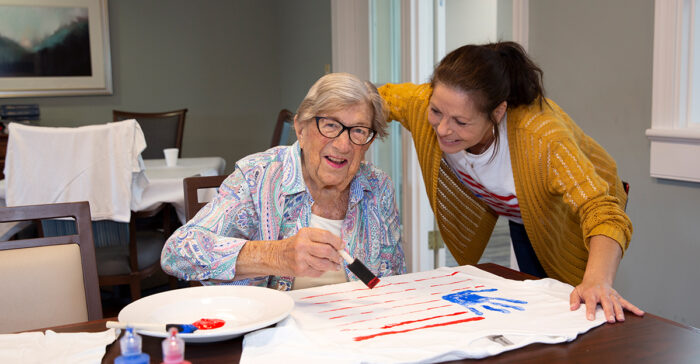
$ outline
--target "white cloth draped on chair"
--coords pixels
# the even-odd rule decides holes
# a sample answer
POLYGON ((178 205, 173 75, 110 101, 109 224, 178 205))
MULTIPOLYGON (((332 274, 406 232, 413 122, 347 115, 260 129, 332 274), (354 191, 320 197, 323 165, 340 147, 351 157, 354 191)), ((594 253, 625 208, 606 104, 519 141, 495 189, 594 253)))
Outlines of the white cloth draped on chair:
POLYGON ((130 222, 132 197, 143 185, 143 162, 139 154, 146 148, 145 136, 135 119, 124 121, 70 128, 27 126, 12 122, 9 127, 9 136, 5 169, 7 206, 80 201, 89 201, 93 221, 100 220, 112 220, 120 222, 130 222))

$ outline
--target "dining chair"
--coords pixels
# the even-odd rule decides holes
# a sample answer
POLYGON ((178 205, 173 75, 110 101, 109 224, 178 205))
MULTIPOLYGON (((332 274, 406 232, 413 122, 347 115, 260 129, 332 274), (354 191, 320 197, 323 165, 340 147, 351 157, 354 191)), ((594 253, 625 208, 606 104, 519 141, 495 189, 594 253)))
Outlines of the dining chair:
POLYGON ((90 210, 88 201, 77 202, 9 207, 0 208, 0 222, 13 222, 60 218, 72 218, 71 222, 76 228, 76 233, 68 235, 22 239, 0 242, 0 279, 3 283, 0 292, 0 333, 7 333, 99 319, 103 318, 99 291, 90 210))
MULTIPOLYGON (((130 221, 126 223, 109 220, 92 221, 95 246, 95 255, 97 263, 98 282, 100 287, 128 285, 131 301, 141 298, 142 294, 142 281, 160 272, 160 256, 163 245, 172 232, 169 216, 161 220, 164 225, 160 228, 156 228, 150 224, 142 224, 135 216, 155 216, 168 205, 160 205, 156 209, 142 212, 133 212, 130 221)), ((42 221, 42 231, 45 236, 52 236, 73 233, 73 226, 62 220, 42 221)), ((168 276, 168 284, 171 289, 177 288, 177 280, 173 277, 168 276)))
POLYGON ((294 119, 294 114, 287 109, 283 109, 279 112, 273 133, 270 147, 274 147, 280 145, 289 145, 293 144, 296 140, 296 135, 293 128, 294 119))
MULTIPOLYGON (((218 176, 198 176, 188 177, 183 179, 183 185, 185 200, 185 210, 186 220, 191 220, 202 207, 208 203, 208 201, 199 202, 199 190, 214 188, 218 188, 228 176, 224 175, 220 175, 218 176)), ((201 286, 202 284, 197 281, 189 281, 190 286, 201 286)))
MULTIPOLYGON (((163 148, 178 148, 178 159, 181 155, 185 120, 188 109, 170 111, 160 112, 137 112, 117 110, 113 110, 113 121, 119 121, 129 119, 136 119, 142 129, 146 142, 146 148, 140 153, 143 159, 163 159, 163 148)), ((173 207, 168 204, 162 204, 149 211, 132 212, 132 218, 140 226, 148 226, 152 229, 163 229, 168 237, 171 231, 173 207)), ((115 274, 109 274, 111 278, 101 280, 106 286, 108 282, 129 282, 131 289, 132 299, 140 288, 137 283, 144 277, 125 276, 128 272, 124 266, 119 269, 115 269, 115 274)), ((134 268, 142 265, 130 259, 131 272, 137 271, 149 276, 158 270, 150 263, 148 267, 134 268)), ((146 249, 149 253, 138 251, 142 256, 146 256, 145 261, 152 262, 150 249, 146 249)), ((174 278, 169 280, 170 287, 175 288, 176 282, 174 278)), ((131 246, 130 251, 135 250, 131 246)), ((139 293, 136 298, 140 297, 139 293)))
POLYGON ((178 158, 182 152, 182 144, 186 114, 189 109, 181 109, 179 110, 160 112, 133 112, 129 111, 113 110, 113 121, 118 121, 130 119, 136 119, 140 125, 145 137, 147 146, 145 150, 141 153, 144 159, 163 159, 163 149, 168 148, 179 148, 178 158))
POLYGON ((201 189, 218 188, 228 176, 224 175, 218 176, 198 176, 188 177, 183 179, 183 184, 185 200, 185 216, 188 221, 193 218, 196 214, 208 201, 200 202, 198 192, 201 189))
MULTIPOLYGON (((165 242, 172 232, 170 222, 169 205, 162 204, 153 210, 141 212, 132 212, 132 216, 126 228, 127 239, 123 239, 124 233, 117 234, 116 242, 114 232, 118 230, 124 231, 124 223, 103 222, 112 226, 100 229, 100 246, 96 250, 96 258, 99 263, 98 267, 99 283, 100 287, 107 286, 128 285, 132 302, 142 297, 142 281, 161 271, 160 262, 161 251, 165 242), (157 216, 161 212, 165 216, 156 220, 162 222, 162 228, 156 228, 151 224, 142 224, 140 219, 157 216), (126 240, 127 244, 122 243, 126 240)), ((177 288, 177 280, 173 277, 168 276, 168 284, 171 289, 177 288)))
MULTIPOLYGON (((91 210, 92 228, 99 286, 129 285, 132 301, 141 297, 141 282, 160 270, 160 252, 165 241, 172 231, 168 212, 158 226, 140 226, 138 216, 152 216, 169 206, 161 204, 151 211, 141 212, 131 211, 132 199, 142 176, 139 154, 145 147, 144 137, 138 123, 132 120, 72 128, 31 127, 12 125, 8 152, 6 200, 9 206, 82 201, 89 201, 91 210), (33 163, 32 168, 26 168, 27 163, 33 163)), ((74 224, 64 220, 43 220, 41 224, 42 235, 46 237, 76 233, 74 224)), ((171 288, 176 288, 177 281, 173 279, 169 281, 171 288)))

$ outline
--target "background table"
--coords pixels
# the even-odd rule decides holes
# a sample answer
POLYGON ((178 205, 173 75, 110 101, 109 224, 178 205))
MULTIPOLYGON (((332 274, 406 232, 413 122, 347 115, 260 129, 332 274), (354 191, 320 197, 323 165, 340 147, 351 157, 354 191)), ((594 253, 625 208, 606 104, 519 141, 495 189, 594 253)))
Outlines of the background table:
MULTIPOLYGON (((687 363, 699 362, 700 354, 700 331, 648 313, 643 317, 637 317, 628 312, 625 322, 601 325, 580 336, 570 343, 552 344, 534 344, 495 356, 479 360, 478 363, 557 363, 564 362, 587 363, 687 363)), ((240 361, 243 336, 230 340, 213 343, 194 344, 190 343, 186 345, 185 358, 194 364, 235 363, 240 361)), ((55 332, 95 332, 105 330, 105 322, 112 318, 52 328, 55 332)), ((521 280, 533 277, 495 264, 478 264, 477 267, 505 278, 521 280)), ((162 361, 161 345, 162 339, 143 336, 143 351, 149 354, 153 363, 162 361)), ((107 348, 107 352, 102 362, 111 364, 120 353, 118 340, 107 348)), ((477 360, 460 360, 452 363, 469 363, 477 360)))
POLYGON ((185 223, 185 208, 183 184, 183 179, 192 176, 210 176, 223 174, 225 169, 225 160, 220 157, 199 157, 197 158, 179 158, 176 166, 170 167, 166 166, 164 159, 154 159, 144 160, 145 168, 144 172, 148 181, 140 195, 133 196, 132 205, 132 211, 146 211, 154 208, 163 203, 169 203, 173 205, 181 223, 185 223))
MULTIPOLYGON (((144 160, 144 173, 146 177, 145 183, 140 190, 132 187, 132 199, 131 210, 136 211, 148 211, 163 203, 170 203, 175 209, 181 223, 185 224, 185 208, 183 184, 183 178, 200 175, 205 176, 222 175, 225 170, 225 160, 220 157, 197 157, 193 158, 179 158, 176 166, 170 167, 166 166, 165 159, 144 160)), ((0 241, 6 240, 19 231, 29 226, 31 222, 22 222, 20 223, 0 223, 0 241)), ((0 181, 0 207, 5 207, 5 179, 0 181)))

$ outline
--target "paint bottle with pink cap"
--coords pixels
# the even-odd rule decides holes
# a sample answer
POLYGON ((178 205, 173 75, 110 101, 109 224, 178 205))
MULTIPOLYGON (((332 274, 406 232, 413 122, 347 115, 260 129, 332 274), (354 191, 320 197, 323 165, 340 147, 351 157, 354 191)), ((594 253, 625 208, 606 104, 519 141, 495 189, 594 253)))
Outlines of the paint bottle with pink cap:
POLYGON ((163 361, 161 364, 192 364, 188 361, 184 360, 185 344, 183 339, 179 337, 177 329, 171 328, 169 332, 169 336, 162 341, 162 345, 163 361))

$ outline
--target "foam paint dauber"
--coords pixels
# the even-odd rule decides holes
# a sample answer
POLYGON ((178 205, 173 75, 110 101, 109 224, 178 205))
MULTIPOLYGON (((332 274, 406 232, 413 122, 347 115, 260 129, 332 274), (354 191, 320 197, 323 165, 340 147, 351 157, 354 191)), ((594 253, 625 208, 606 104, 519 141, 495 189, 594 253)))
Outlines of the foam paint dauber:
POLYGON ((135 323, 129 322, 127 323, 115 321, 106 321, 106 328, 114 328, 123 329, 130 327, 138 330, 151 331, 163 331, 168 332, 171 328, 175 328, 180 333, 192 333, 198 330, 202 330, 215 329, 224 326, 225 321, 220 319, 213 319, 203 318, 191 324, 183 324, 171 323, 167 324, 151 323, 135 323))
POLYGON ((371 289, 378 283, 380 282, 380 279, 375 276, 361 261, 357 259, 353 259, 346 251, 342 250, 338 250, 338 252, 348 264, 348 269, 353 273, 366 285, 371 289))

